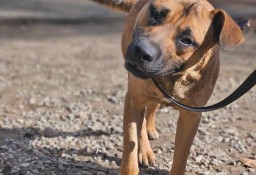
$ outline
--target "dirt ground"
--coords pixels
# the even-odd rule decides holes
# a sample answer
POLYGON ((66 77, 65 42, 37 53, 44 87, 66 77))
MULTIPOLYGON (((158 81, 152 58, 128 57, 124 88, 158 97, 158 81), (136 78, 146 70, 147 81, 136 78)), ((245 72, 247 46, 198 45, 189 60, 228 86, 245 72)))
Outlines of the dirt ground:
MULTIPOLYGON (((48 175, 91 175, 118 174, 122 150, 122 119, 127 80, 127 74, 123 66, 120 44, 120 37, 124 18, 124 14, 117 14, 88 1, 76 0, 72 2, 65 0, 41 0, 37 2, 30 0, 24 1, 25 5, 13 0, 8 3, 0 1, 0 35, 0 175, 33 174, 48 175)), ((203 114, 202 121, 191 151, 187 166, 187 174, 194 175, 251 175, 256 174, 256 169, 246 166, 239 160, 243 158, 256 159, 256 88, 231 105, 220 110, 203 114)), ((255 29, 251 29, 245 33, 246 43, 230 52, 222 52, 221 57, 221 72, 214 93, 208 104, 219 101, 231 93, 256 67, 256 36, 255 29)), ((156 167, 142 168, 140 174, 145 175, 153 174, 157 175, 167 174, 172 162, 177 115, 177 112, 169 108, 163 108, 158 112, 157 125, 160 135, 159 139, 151 142, 158 161, 156 167)), ((222 6, 231 12, 234 17, 238 18, 249 17, 255 20, 256 3, 252 0, 245 0, 236 4, 228 2, 219 4, 220 1, 215 1, 216 6, 222 6)))

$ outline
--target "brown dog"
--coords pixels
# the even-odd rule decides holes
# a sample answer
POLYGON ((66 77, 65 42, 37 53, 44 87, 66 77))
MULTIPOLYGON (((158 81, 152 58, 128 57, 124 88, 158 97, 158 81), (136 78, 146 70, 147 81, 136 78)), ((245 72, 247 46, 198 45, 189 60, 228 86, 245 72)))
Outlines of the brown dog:
MULTIPOLYGON (((127 0, 127 5, 123 4, 109 3, 117 0, 94 0, 116 7, 120 6, 122 10, 129 11, 129 5, 133 5, 126 20, 122 37, 122 49, 125 60, 125 67, 129 71, 128 86, 125 102, 123 132, 124 130, 124 141, 123 154, 121 168, 121 175, 136 175, 139 173, 138 162, 143 163, 145 165, 154 165, 156 158, 151 148, 146 130, 151 138, 157 138, 158 134, 154 125, 155 114, 160 104, 166 104, 165 98, 155 86, 151 78, 154 77, 168 93, 184 104, 195 106, 204 106, 211 95, 217 79, 219 71, 219 52, 220 48, 227 50, 236 46, 244 41, 242 33, 239 27, 233 20, 224 10, 214 9, 210 3, 205 0, 140 0, 133 6, 134 0, 127 0)), ((170 174, 173 175, 180 175, 184 174, 187 160, 193 140, 197 131, 201 116, 201 113, 187 111, 169 103, 174 109, 179 110, 180 114, 177 124, 177 129, 175 143, 174 158, 170 174)))

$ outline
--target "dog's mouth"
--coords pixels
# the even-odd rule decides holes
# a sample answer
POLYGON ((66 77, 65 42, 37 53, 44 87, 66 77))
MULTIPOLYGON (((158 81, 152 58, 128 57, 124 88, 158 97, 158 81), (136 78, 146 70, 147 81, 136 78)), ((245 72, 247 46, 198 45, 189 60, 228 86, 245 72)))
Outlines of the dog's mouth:
POLYGON ((144 79, 151 78, 157 75, 161 74, 162 67, 158 69, 143 68, 136 64, 126 60, 124 65, 127 71, 134 75, 135 76, 139 78, 144 79))
POLYGON ((125 65, 126 70, 135 76, 139 78, 144 79, 150 78, 150 76, 145 73, 142 69, 143 68, 141 68, 137 65, 130 62, 126 61, 124 67, 125 65))
POLYGON ((162 77, 170 74, 174 74, 179 72, 182 71, 182 70, 184 66, 183 64, 180 64, 166 71, 162 68, 157 70, 146 70, 142 68, 136 64, 126 60, 125 63, 124 68, 125 66, 126 70, 135 76, 141 79, 145 79, 152 78, 158 76, 162 76, 162 77))

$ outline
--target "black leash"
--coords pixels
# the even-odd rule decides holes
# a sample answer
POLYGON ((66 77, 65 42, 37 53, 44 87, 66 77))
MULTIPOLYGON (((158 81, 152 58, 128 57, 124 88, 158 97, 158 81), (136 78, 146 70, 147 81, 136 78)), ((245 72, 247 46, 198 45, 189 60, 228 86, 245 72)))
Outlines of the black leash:
POLYGON ((254 70, 254 72, 250 74, 248 78, 231 94, 223 100, 215 104, 209 106, 203 107, 196 107, 188 106, 179 102, 169 95, 166 92, 157 82, 154 78, 153 80, 157 88, 163 93, 165 97, 175 104, 187 110, 197 112, 206 112, 210 111, 217 110, 226 106, 230 104, 242 96, 247 92, 253 87, 255 86, 256 82, 256 70, 254 70))

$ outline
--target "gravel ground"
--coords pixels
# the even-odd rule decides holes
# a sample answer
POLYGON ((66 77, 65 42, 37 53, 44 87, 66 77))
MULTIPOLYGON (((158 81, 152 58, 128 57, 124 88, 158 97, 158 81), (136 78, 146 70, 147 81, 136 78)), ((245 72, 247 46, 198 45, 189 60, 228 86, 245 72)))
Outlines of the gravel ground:
MULTIPOLYGON (((113 175, 118 174, 122 150, 122 121, 124 96, 126 91, 127 75, 123 67, 120 44, 120 35, 123 23, 122 14, 115 19, 106 17, 99 23, 88 21, 74 25, 70 24, 22 24, 0 24, 0 40, 1 44, 0 55, 0 175, 32 174, 85 175, 113 175)), ((204 114, 198 133, 191 151, 187 166, 187 174, 194 175, 251 175, 256 174, 256 169, 243 163, 240 158, 256 159, 256 107, 256 89, 254 88, 243 97, 231 105, 221 110, 204 114)), ((220 100, 232 92, 256 67, 255 55, 256 41, 256 34, 252 31, 246 34, 247 41, 244 45, 228 53, 222 53, 220 77, 209 104, 220 100)), ((151 142, 158 161, 157 166, 153 168, 141 168, 141 175, 155 174, 156 175, 167 174, 172 161, 177 116, 177 112, 169 108, 163 108, 158 112, 157 125, 160 135, 159 139, 151 142)), ((89 3, 94 13, 99 7, 89 3)))

